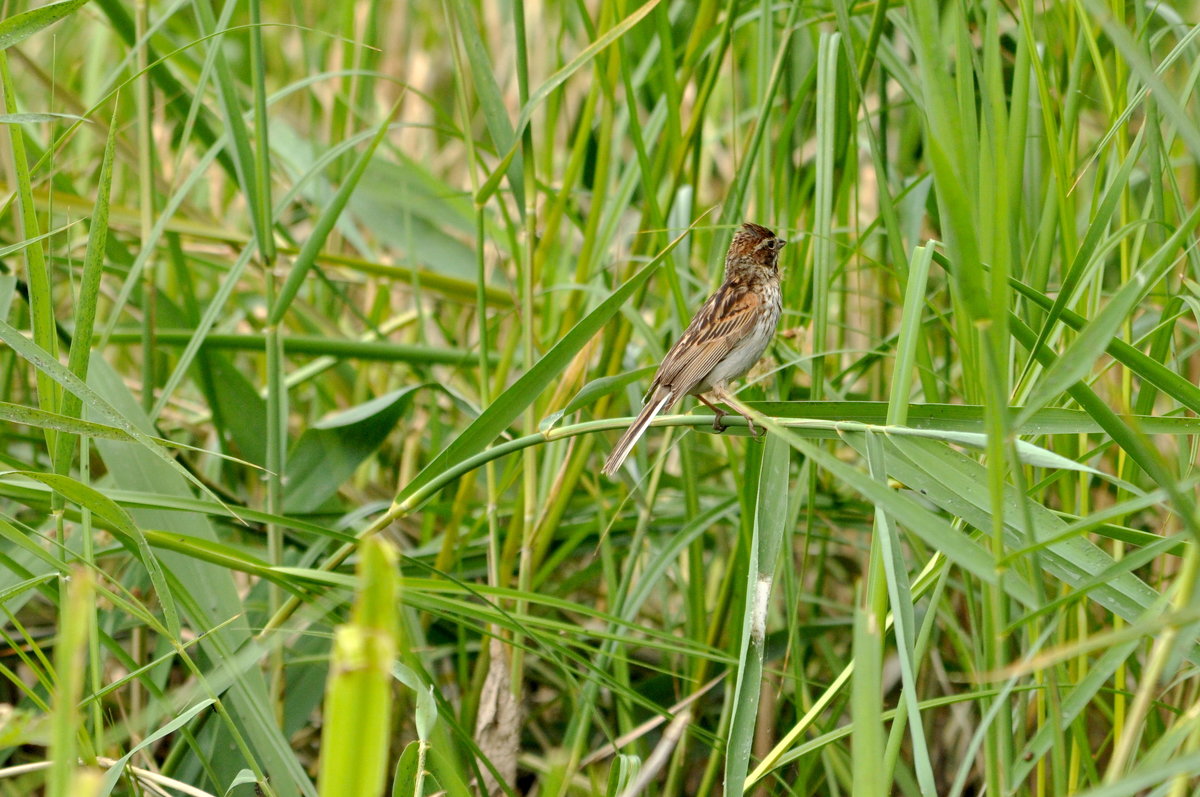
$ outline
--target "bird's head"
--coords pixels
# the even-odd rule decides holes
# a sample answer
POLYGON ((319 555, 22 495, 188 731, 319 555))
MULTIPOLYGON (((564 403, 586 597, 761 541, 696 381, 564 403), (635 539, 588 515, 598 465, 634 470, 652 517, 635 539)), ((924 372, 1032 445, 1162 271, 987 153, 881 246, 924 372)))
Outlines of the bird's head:
POLYGON ((779 254, 788 241, 775 235, 770 229, 751 222, 745 222, 736 232, 730 245, 726 260, 726 276, 743 274, 749 276, 757 272, 765 271, 778 275, 777 266, 779 254))

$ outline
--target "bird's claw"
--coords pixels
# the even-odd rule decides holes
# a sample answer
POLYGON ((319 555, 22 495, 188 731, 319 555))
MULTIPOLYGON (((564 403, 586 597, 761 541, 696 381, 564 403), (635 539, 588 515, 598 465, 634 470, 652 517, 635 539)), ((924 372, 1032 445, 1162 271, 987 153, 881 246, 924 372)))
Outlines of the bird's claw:
POLYGON ((719 434, 724 432, 726 428, 721 420, 729 413, 718 411, 714 414, 713 423, 713 428, 714 432, 719 434))

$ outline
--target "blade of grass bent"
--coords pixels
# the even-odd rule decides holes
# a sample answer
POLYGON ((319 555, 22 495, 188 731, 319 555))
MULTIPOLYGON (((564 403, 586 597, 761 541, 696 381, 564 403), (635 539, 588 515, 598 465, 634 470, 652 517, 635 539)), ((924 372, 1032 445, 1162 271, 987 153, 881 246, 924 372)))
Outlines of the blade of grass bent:
MULTIPOLYGON (((914 489, 920 489, 922 496, 943 510, 962 519, 976 528, 990 528, 993 521, 991 499, 986 487, 984 465, 942 444, 913 438, 892 438, 887 440, 889 473, 914 489)), ((1047 546, 1041 553, 1040 564, 1043 571, 1067 586, 1076 588, 1087 578, 1112 567, 1113 559, 1088 539, 1076 537, 1047 546)), ((1091 599, 1116 614, 1133 621, 1157 599, 1158 594, 1134 574, 1124 574, 1100 584, 1088 594, 1091 599)), ((1025 542, 1024 532, 1015 518, 1021 517, 1021 503, 1033 522, 1033 540, 1038 541, 1058 536, 1066 522, 1041 505, 1024 496, 1010 482, 1005 489, 1005 531, 1011 548, 1025 542)), ((856 441, 851 442, 861 451, 864 447, 856 441)), ((1043 602, 1027 606, 1032 610, 1043 602)))
MULTIPOLYGON (((65 232, 76 225, 86 220, 86 218, 79 218, 50 230, 37 236, 36 238, 24 240, 4 246, 0 246, 0 258, 4 258, 21 251, 27 247, 43 241, 46 241, 65 232)), ((6 317, 8 313, 2 313, 0 317, 6 317)))
POLYGON ((149 436, 130 421, 101 396, 35 343, 4 321, 0 319, 0 339, 36 369, 81 399, 86 406, 90 407, 108 423, 124 431, 139 444, 220 504, 233 512, 223 500, 209 489, 202 481, 189 472, 149 436))
MULTIPOLYGON (((818 445, 804 439, 792 430, 734 400, 729 404, 739 411, 748 413, 756 423, 767 428, 770 433, 781 436, 792 446, 869 501, 886 510, 895 521, 903 524, 930 546, 940 551, 947 559, 989 584, 999 584, 1013 599, 1027 606, 1036 606, 1038 602, 1031 586, 1016 573, 1008 573, 1002 584, 991 553, 976 540, 911 498, 877 481, 818 445)), ((841 435, 850 445, 862 451, 865 432, 845 432, 841 435)))
POLYGON ((201 700, 173 718, 170 722, 142 739, 125 754, 108 768, 97 797, 106 797, 115 789, 123 774, 130 759, 142 750, 181 728, 189 722, 198 714, 216 703, 215 698, 206 698, 201 700))
POLYGON ((129 514, 114 501, 96 489, 64 475, 31 471, 17 471, 13 474, 42 482, 59 494, 83 508, 87 508, 108 522, 142 563, 148 573, 162 608, 166 627, 173 638, 178 639, 180 635, 180 621, 172 594, 158 560, 150 549, 148 542, 129 514))

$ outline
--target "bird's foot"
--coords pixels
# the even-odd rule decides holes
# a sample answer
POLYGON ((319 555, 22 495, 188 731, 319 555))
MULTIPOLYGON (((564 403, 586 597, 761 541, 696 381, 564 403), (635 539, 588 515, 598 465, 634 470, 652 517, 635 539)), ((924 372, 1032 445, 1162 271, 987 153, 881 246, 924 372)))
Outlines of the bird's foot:
POLYGON ((749 430, 752 436, 759 438, 766 436, 766 430, 757 426, 749 415, 743 415, 747 422, 749 430))

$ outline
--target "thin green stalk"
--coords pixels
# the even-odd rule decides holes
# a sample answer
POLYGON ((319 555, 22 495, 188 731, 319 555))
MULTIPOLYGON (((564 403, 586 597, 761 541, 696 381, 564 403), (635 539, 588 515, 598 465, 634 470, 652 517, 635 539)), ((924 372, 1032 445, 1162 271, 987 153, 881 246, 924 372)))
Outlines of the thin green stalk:
MULTIPOLYGON (((1105 769, 1103 781, 1107 784, 1114 784, 1127 773, 1134 760, 1134 753, 1145 732, 1145 721, 1151 707, 1161 688, 1161 680, 1170 660, 1175 655, 1180 628, 1172 624, 1155 638, 1140 678, 1138 689, 1129 708, 1124 731, 1114 742, 1113 754, 1105 769)), ((1171 601, 1173 609, 1179 611, 1193 603, 1200 569, 1200 552, 1193 546, 1185 550, 1182 567, 1172 585, 1173 595, 1171 601)))
MULTIPOLYGON (((58 343, 54 320, 54 303, 49 266, 41 242, 25 247, 24 253, 27 272, 27 297, 34 342, 52 357, 57 357, 58 343)), ((10 141, 10 153, 20 219, 20 229, 27 240, 38 240, 40 228, 33 199, 32 183, 26 151, 25 135, 20 125, 5 125, 10 141)), ((49 376, 39 371, 36 376, 38 406, 45 411, 57 412, 61 399, 61 391, 49 376)), ((3 86, 5 113, 17 114, 16 94, 6 54, 0 50, 0 80, 3 86)), ((45 436, 48 451, 53 452, 56 447, 56 433, 47 429, 45 436)))
POLYGON ((94 584, 92 571, 79 566, 72 571, 69 580, 64 585, 63 615, 55 647, 55 687, 53 703, 52 734, 49 751, 51 767, 47 780, 46 792, 49 797, 68 797, 78 793, 73 790, 77 764, 78 737, 81 717, 77 709, 82 693, 87 669, 88 639, 91 633, 94 584))
MULTIPOLYGON (((524 167, 522 178, 525 204, 521 211, 523 226, 523 245, 520 251, 519 278, 522 317, 529 320, 521 324, 522 354, 526 370, 532 369, 537 361, 534 336, 537 326, 534 322, 534 295, 538 281, 534 259, 537 246, 537 186, 536 163, 532 126, 527 124, 522 129, 520 145, 524 167)), ((523 592, 529 591, 534 566, 533 555, 538 499, 537 461, 534 448, 527 448, 522 455, 523 518, 520 527, 520 551, 517 578, 518 589, 523 592)), ((527 107, 530 96, 525 4, 523 0, 516 0, 513 7, 513 16, 518 96, 521 107, 527 107)), ((511 692, 518 700, 523 694, 524 654, 520 636, 513 639, 510 687, 511 692)), ((529 434, 537 429, 537 417, 534 403, 529 401, 523 412, 523 423, 529 434)), ((527 607, 525 600, 518 600, 513 610, 522 615, 527 607)))
MULTIPOLYGON (((138 174, 140 222, 140 236, 143 241, 149 240, 153 229, 157 198, 154 189, 155 146, 153 125, 154 105, 151 80, 148 73, 148 52, 146 47, 138 47, 137 52, 137 70, 141 76, 136 82, 138 174)), ((157 356, 155 335, 157 326, 157 295, 156 258, 151 254, 142 273, 141 339, 142 377, 141 403, 144 411, 150 412, 155 404, 154 391, 157 383, 156 370, 157 356)), ((146 33, 148 26, 148 4, 137 4, 135 11, 135 28, 138 41, 147 41, 146 33)))

